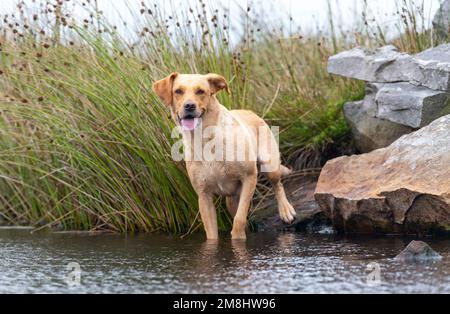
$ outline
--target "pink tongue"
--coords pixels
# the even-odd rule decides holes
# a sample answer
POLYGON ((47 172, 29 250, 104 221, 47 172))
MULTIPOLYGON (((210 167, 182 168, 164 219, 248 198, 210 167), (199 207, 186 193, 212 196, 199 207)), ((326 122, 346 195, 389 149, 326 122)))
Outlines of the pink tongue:
POLYGON ((182 119, 181 122, 182 126, 185 131, 190 131, 194 130, 197 126, 199 121, 198 120, 200 119, 196 118, 194 119, 182 119))

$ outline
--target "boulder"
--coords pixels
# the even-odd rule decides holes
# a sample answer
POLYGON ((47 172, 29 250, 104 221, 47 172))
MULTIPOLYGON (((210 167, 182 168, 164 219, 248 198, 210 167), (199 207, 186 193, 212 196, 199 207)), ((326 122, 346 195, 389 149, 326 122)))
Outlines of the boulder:
POLYGON ((407 83, 389 83, 378 86, 378 92, 375 98, 377 112, 376 117, 413 128, 422 128, 438 118, 450 113, 450 94, 442 91, 435 91, 425 87, 420 87, 407 83))
POLYGON ((367 81, 366 96, 364 101, 348 103, 344 107, 344 114, 352 130, 356 148, 364 153, 387 146, 402 136, 427 125, 436 119, 450 113, 450 50, 450 43, 430 49, 413 56, 400 52, 392 45, 383 47, 373 51, 358 47, 331 57, 328 64, 328 69, 330 73, 367 81))
POLYGON ((434 90, 450 91, 450 44, 444 44, 439 46, 431 48, 415 55, 415 64, 419 67, 412 72, 414 75, 410 81, 414 84, 421 85, 434 90))
POLYGON ((377 149, 383 148, 388 146, 403 135, 408 134, 414 131, 413 128, 395 123, 375 117, 376 111, 375 113, 372 106, 376 103, 369 101, 361 101, 359 102, 351 102, 344 105, 344 115, 352 130, 354 142, 357 150, 362 153, 367 153, 377 149))
POLYGON ((385 129, 388 132, 379 136, 389 136, 381 140, 388 144, 380 147, 386 147, 402 135, 410 133, 413 129, 417 129, 425 126, 438 118, 450 113, 450 94, 445 92, 432 90, 425 87, 416 86, 409 83, 368 83, 366 90, 366 96, 363 102, 350 103, 343 107, 345 115, 352 126, 365 123, 368 118, 377 118, 369 120, 385 129), (392 133, 395 137, 389 137, 392 133), (406 128, 400 126, 406 126, 406 128))
POLYGON ((415 262, 432 261, 441 260, 443 257, 433 250, 427 243, 420 241, 413 241, 394 259, 401 262, 415 262))
POLYGON ((369 82, 386 83, 407 82, 416 85, 424 86, 434 90, 446 91, 450 90, 450 62, 449 58, 450 44, 435 47, 414 56, 399 52, 397 48, 391 45, 372 51, 359 47, 341 53, 331 57, 328 63, 328 69, 329 73, 357 79, 369 82))
POLYGON ((450 44, 443 44, 436 47, 426 50, 415 55, 415 59, 416 58, 423 61, 439 61, 439 62, 444 64, 446 63, 450 63, 450 44))
MULTIPOLYGON (((394 62, 402 56, 409 59, 409 56, 405 54, 400 54, 395 46, 390 45, 377 49, 375 52, 361 47, 357 47, 351 50, 342 52, 329 58, 328 65, 328 72, 334 74, 350 78, 353 78, 369 82, 375 82, 380 81, 380 74, 387 65, 394 62)), ((405 77, 398 77, 396 81, 401 81, 405 79, 405 77)), ((400 70, 397 74, 401 74, 400 70)))
POLYGON ((284 181, 286 192, 288 197, 296 211, 297 215, 296 219, 291 225, 287 225, 281 220, 279 216, 277 203, 275 197, 267 197, 263 204, 260 204, 259 209, 251 214, 250 219, 250 224, 254 230, 264 232, 271 232, 275 230, 282 231, 295 231, 312 233, 327 234, 334 233, 330 220, 326 217, 314 198, 314 193, 318 179, 317 174, 313 175, 298 176, 294 174, 293 176, 287 177, 284 181))
POLYGON ((428 126, 413 133, 402 137, 387 148, 377 150, 363 155, 339 158, 328 162, 322 171, 315 192, 315 199, 324 212, 332 221, 336 229, 346 232, 365 233, 385 233, 422 234, 432 232, 449 232, 450 225, 450 114, 435 121, 428 126))
POLYGON ((433 25, 434 37, 436 41, 444 41, 449 38, 450 30, 450 0, 445 0, 441 5, 434 17, 433 21, 433 25))

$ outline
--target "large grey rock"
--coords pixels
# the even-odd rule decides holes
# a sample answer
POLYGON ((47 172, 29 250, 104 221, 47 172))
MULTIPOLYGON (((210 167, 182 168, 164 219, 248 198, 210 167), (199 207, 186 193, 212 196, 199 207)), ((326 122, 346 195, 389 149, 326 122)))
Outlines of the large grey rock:
POLYGON ((360 153, 367 153, 377 149, 383 148, 388 146, 403 135, 408 134, 414 131, 414 129, 409 127, 381 119, 375 117, 377 107, 374 102, 366 99, 365 101, 347 103, 344 107, 344 114, 346 119, 351 127, 356 148, 360 153))
POLYGON ((435 232, 450 232, 450 226, 450 114, 413 133, 402 137, 387 148, 377 150, 368 154, 339 158, 328 162, 322 171, 316 188, 315 197, 319 205, 339 231, 366 233, 408 233, 421 234, 435 232))
POLYGON ((416 58, 420 60, 429 61, 435 60, 438 61, 442 63, 450 63, 450 44, 444 44, 424 51, 415 55, 415 59, 416 58))
POLYGON ((434 17, 433 22, 433 26, 434 36, 435 40, 440 41, 446 40, 449 38, 450 30, 450 0, 445 0, 441 5, 434 17))
POLYGON ((402 262, 421 262, 441 260, 443 257, 433 250, 427 243, 420 241, 412 241, 395 259, 402 262))
POLYGON ((450 44, 445 44, 427 50, 414 56, 415 64, 419 67, 414 70, 411 82, 414 84, 421 85, 434 90, 450 91, 450 44))
POLYGON ((393 76, 386 77, 385 68, 399 60, 404 60, 404 63, 408 63, 411 57, 406 54, 401 54, 395 46, 390 45, 378 49, 374 51, 369 50, 361 47, 357 47, 351 50, 340 53, 329 58, 328 67, 328 72, 334 74, 369 82, 382 82, 403 81, 407 79, 407 77, 403 75, 403 71, 396 71, 392 72, 393 76))
POLYGON ((378 90, 375 99, 377 110, 376 117, 382 119, 414 128, 420 128, 425 126, 440 117, 450 113, 450 94, 440 91, 435 91, 425 87, 420 87, 407 83, 392 83, 378 86, 378 90))
POLYGON ((330 73, 361 80, 369 82, 386 83, 407 82, 417 85, 424 86, 434 90, 446 91, 450 90, 450 62, 448 53, 450 50, 450 45, 443 45, 413 56, 404 53, 400 53, 396 47, 390 45, 372 51, 359 47, 341 53, 331 57, 328 63, 328 70, 330 73))

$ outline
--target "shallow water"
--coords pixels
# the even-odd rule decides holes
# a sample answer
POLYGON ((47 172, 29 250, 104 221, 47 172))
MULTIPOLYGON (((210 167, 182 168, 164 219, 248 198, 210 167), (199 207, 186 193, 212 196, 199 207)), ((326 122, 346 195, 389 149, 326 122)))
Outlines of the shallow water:
POLYGON ((331 236, 318 236, 288 233, 284 234, 251 234, 246 243, 223 240, 219 243, 206 243, 201 235, 196 235, 184 240, 167 235, 144 235, 134 236, 70 234, 30 234, 30 230, 0 229, 0 293, 246 293, 250 294, 261 293, 450 293, 450 240, 426 240, 430 245, 444 257, 440 262, 415 265, 396 262, 392 258, 407 245, 411 239, 354 237, 338 238, 331 236), (75 268, 67 268, 68 263, 79 263, 80 272, 75 268), (380 282, 376 281, 376 273, 379 267, 380 282), (81 285, 76 285, 78 277, 81 285), (367 269, 370 263, 372 271, 367 269))

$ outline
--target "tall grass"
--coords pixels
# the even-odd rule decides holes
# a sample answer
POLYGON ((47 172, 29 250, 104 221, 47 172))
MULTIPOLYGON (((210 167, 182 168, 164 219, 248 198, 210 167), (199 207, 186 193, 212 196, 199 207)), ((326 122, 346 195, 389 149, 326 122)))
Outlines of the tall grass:
MULTIPOLYGON (((256 111, 270 123, 281 127, 281 147, 286 160, 298 170, 321 167, 327 159, 352 151, 350 133, 341 113, 343 102, 363 97, 364 88, 361 83, 330 76, 326 70, 327 59, 333 53, 359 44, 377 46, 385 43, 381 30, 371 32, 368 24, 353 34, 337 34, 330 19, 333 35, 301 34, 298 30, 287 32, 282 18, 273 25, 266 25, 251 6, 243 9, 239 17, 232 16, 216 2, 199 2, 194 6, 168 12, 157 5, 144 1, 139 10, 134 12, 137 32, 131 26, 111 25, 96 8, 96 1, 87 1, 84 6, 90 17, 82 22, 69 14, 72 1, 42 1, 37 10, 20 3, 14 15, 0 16, 0 219, 10 224, 31 224, 43 227, 49 226, 67 229, 110 230, 118 232, 136 232, 167 231, 179 233, 196 230, 200 225, 196 197, 186 176, 184 165, 173 161, 170 156, 172 123, 167 110, 150 90, 151 83, 175 70, 188 73, 220 73, 230 81, 232 95, 220 95, 221 102, 229 108, 246 108, 256 111)), ((417 50, 426 47, 427 36, 412 31, 411 15, 401 22, 411 33, 402 28, 402 35, 396 42, 403 50, 417 50)), ((230 219, 222 209, 220 219, 221 230, 228 228, 230 219)))

